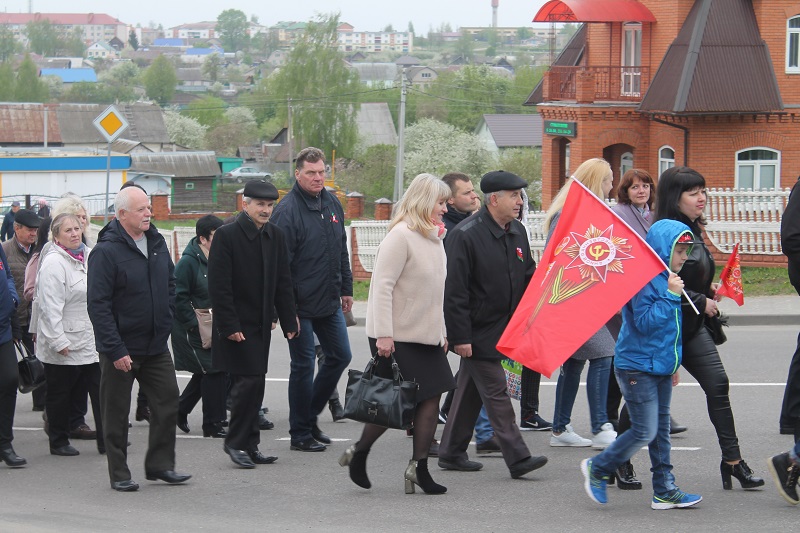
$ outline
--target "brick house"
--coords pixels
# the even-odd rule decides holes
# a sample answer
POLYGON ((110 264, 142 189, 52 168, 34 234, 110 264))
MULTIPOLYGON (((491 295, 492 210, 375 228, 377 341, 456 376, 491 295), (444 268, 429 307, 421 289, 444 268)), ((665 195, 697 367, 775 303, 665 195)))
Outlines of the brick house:
POLYGON ((800 51, 800 1, 789 0, 550 0, 537 12, 534 22, 583 22, 525 104, 537 106, 544 122, 542 157, 542 202, 546 208, 569 174, 584 160, 603 156, 613 167, 615 188, 623 172, 633 166, 646 169, 655 176, 672 165, 692 166, 706 177, 708 186, 761 189, 791 187, 800 173, 800 51))

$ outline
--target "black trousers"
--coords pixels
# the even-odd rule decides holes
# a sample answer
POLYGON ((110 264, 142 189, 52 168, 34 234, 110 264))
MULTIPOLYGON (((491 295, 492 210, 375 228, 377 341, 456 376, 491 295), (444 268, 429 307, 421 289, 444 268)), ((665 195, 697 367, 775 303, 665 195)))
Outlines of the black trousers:
POLYGON ((18 387, 18 371, 16 351, 11 340, 0 345, 0 450, 11 446, 13 439, 13 425, 18 387))
POLYGON ((151 356, 132 356, 132 370, 126 373, 115 368, 112 361, 101 353, 100 358, 101 375, 100 390, 103 432, 105 440, 110 481, 122 481, 132 479, 127 463, 128 422, 130 414, 132 385, 135 378, 148 398, 151 412, 149 424, 149 440, 144 464, 146 473, 175 469, 175 450, 178 401, 178 388, 171 353, 167 353, 151 356))
POLYGON ((729 380, 716 347, 706 329, 702 328, 693 338, 684 341, 682 366, 697 380, 706 395, 709 417, 716 430, 723 460, 734 461, 742 459, 735 428, 734 419, 729 397, 729 380))
POLYGON ((51 448, 60 447, 69 444, 69 434, 72 427, 73 406, 86 402, 87 390, 91 400, 97 435, 98 446, 103 447, 102 426, 99 392, 101 373, 99 363, 95 363, 84 365, 61 365, 44 363, 48 391, 46 401, 46 409, 49 426, 49 439, 51 448))
POLYGON ((180 396, 178 412, 187 416, 202 398, 203 424, 203 429, 210 429, 216 424, 220 423, 226 419, 225 405, 227 380, 225 374, 220 372, 208 374, 195 373, 187 384, 180 396))
POLYGON ((524 366, 521 375, 521 385, 520 412, 522 421, 529 419, 536 415, 539 410, 539 394, 541 378, 541 374, 524 366))
POLYGON ((480 360, 472 358, 462 358, 454 397, 441 440, 439 457, 449 460, 466 459, 468 446, 471 440, 478 415, 482 404, 486 407, 487 414, 500 446, 506 465, 510 466, 531 456, 530 452, 521 435, 519 427, 516 423, 514 410, 507 392, 505 375, 499 359, 493 360, 480 360))
POLYGON ((236 450, 255 451, 260 443, 260 432, 258 422, 261 405, 265 389, 265 375, 240 375, 230 374, 231 384, 231 409, 228 433, 225 442, 228 447, 236 450))
POLYGON ((782 408, 779 421, 781 429, 792 429, 796 440, 800 439, 800 333, 798 337, 797 347, 789 366, 787 381, 783 399, 782 408))

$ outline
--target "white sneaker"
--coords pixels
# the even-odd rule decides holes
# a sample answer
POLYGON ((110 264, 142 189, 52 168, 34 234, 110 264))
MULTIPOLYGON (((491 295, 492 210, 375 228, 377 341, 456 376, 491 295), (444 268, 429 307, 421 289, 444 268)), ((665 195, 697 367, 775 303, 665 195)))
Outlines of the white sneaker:
POLYGON ((617 432, 615 432, 611 423, 606 423, 601 426, 601 431, 594 436, 591 442, 592 447, 598 449, 603 449, 609 446, 617 437, 617 432))
POLYGON ((588 439, 583 438, 574 431, 571 425, 567 425, 565 431, 559 435, 551 434, 550 445, 552 447, 588 447, 592 445, 592 441, 588 439))

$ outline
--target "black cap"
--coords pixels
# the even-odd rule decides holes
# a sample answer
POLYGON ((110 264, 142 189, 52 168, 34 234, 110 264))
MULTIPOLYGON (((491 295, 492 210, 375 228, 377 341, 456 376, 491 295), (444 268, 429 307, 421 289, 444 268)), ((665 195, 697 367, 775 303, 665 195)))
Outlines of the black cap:
POLYGON ((527 182, 523 179, 515 174, 502 170, 488 172, 482 178, 480 184, 480 188, 483 193, 490 193, 505 190, 515 190, 525 188, 528 186, 527 182))
POLYGON ((13 207, 20 207, 20 205, 21 205, 19 201, 15 201, 10 205, 13 207))
POLYGON ((278 191, 273 184, 263 180, 249 180, 244 187, 243 196, 246 197, 260 199, 267 199, 276 200, 280 197, 278 191))
POLYGON ((37 215, 31 211, 27 209, 20 209, 15 215, 14 222, 26 227, 31 228, 37 228, 41 225, 42 219, 37 215))

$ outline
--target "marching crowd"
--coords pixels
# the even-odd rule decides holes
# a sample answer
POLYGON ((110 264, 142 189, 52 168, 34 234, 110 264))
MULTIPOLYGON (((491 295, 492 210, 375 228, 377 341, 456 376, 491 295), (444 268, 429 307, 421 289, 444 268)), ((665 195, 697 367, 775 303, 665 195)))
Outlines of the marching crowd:
MULTIPOLYGON (((335 388, 352 358, 345 316, 352 311, 353 289, 342 205, 325 186, 325 154, 313 147, 297 153, 294 186, 281 200, 273 184, 256 179, 245 184, 241 213, 226 222, 209 214, 196 222, 196 234, 174 266, 164 239, 152 224, 147 192, 128 183, 115 196, 116 217, 101 230, 94 246, 86 239, 87 211, 80 198, 69 194, 58 200, 45 218, 14 205, 9 238, 0 249, 0 266, 7 279, 0 287, 0 459, 13 468, 27 463, 12 447, 18 376, 15 341, 42 360, 47 381, 34 395, 34 410, 42 410, 52 455, 78 456, 69 439, 92 439, 107 459, 111 488, 123 492, 139 490, 126 461, 133 380, 139 381, 138 415, 150 422, 145 478, 183 484, 192 476, 175 470, 175 428, 189 433, 188 414, 202 400, 203 436, 224 439, 223 450, 242 469, 273 463, 277 458, 259 451, 260 430, 269 424, 262 408, 272 332, 279 324, 289 345, 291 364, 288 393, 291 450, 321 453, 331 441, 316 421, 327 405, 335 418, 343 416, 335 388), (180 393, 174 370, 190 371, 193 377, 180 393), (86 423, 89 398, 96 430, 86 423)), ((742 458, 728 392, 728 376, 703 318, 718 315, 714 261, 703 240, 705 179, 689 167, 672 167, 655 180, 644 170, 628 170, 618 184, 615 212, 650 245, 668 266, 564 362, 559 371, 552 424, 539 414, 539 374, 526 368, 522 373, 521 421, 516 420, 497 344, 536 270, 523 218, 526 207, 525 180, 505 170, 490 172, 481 178, 482 204, 468 175, 416 176, 397 205, 387 235, 378 248, 367 302, 366 331, 378 376, 392 378, 394 363, 405 378, 418 384, 413 420, 411 458, 404 473, 406 493, 444 494, 448 488, 434 481, 427 461, 433 456, 442 470, 477 471, 483 467, 466 453, 474 433, 479 454, 501 453, 514 480, 546 465, 548 458, 531 454, 520 431, 551 431, 551 447, 590 447, 603 451, 581 463, 587 496, 605 505, 609 483, 624 489, 642 489, 629 458, 647 444, 652 465, 653 510, 695 506, 703 497, 679 490, 672 472, 669 434, 684 430, 670 416, 670 400, 682 366, 701 385, 721 451, 720 473, 724 489, 761 487, 764 483, 742 458), (585 362, 591 435, 584 439, 570 423, 585 362), (455 377, 449 368, 449 351, 462 358, 455 377), (440 444, 434 437, 439 422, 445 422, 440 444)), ((571 184, 578 181, 602 201, 611 193, 613 175, 607 161, 592 158, 580 165, 552 202, 543 225, 550 239, 561 219, 571 184)), ((357 486, 371 488, 366 459, 386 427, 366 423, 360 437, 338 460, 357 486)), ((800 446, 768 462, 783 497, 796 505, 800 446)))

